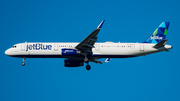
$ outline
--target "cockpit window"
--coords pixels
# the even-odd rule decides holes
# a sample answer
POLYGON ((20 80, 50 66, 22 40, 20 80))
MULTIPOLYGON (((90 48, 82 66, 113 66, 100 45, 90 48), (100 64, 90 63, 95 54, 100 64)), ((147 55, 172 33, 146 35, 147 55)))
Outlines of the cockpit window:
POLYGON ((16 48, 16 46, 12 46, 12 48, 16 48))

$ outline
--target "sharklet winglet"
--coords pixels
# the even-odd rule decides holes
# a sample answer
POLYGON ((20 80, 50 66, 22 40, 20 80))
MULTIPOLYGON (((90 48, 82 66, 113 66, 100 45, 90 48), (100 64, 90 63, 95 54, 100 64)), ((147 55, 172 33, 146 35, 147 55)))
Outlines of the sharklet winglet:
POLYGON ((97 29, 101 29, 102 26, 105 20, 103 20, 99 25, 97 28, 97 29))

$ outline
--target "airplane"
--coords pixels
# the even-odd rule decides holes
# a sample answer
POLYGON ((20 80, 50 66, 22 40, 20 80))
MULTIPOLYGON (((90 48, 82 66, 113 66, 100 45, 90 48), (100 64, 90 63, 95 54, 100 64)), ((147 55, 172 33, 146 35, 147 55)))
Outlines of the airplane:
POLYGON ((55 43, 49 42, 45 43, 41 42, 29 42, 19 43, 14 45, 10 48, 5 51, 5 54, 12 57, 16 57, 23 58, 22 66, 26 65, 25 64, 25 59, 28 58, 65 58, 64 62, 64 66, 67 67, 76 67, 83 66, 85 62, 87 64, 86 69, 90 71, 91 67, 88 62, 94 62, 100 64, 102 64, 106 62, 109 62, 111 58, 128 58, 140 56, 144 56, 150 54, 163 51, 167 51, 173 47, 170 45, 166 45, 167 41, 166 37, 170 22, 162 22, 156 30, 149 36, 147 40, 141 43, 123 43, 117 42, 119 43, 110 42, 100 43, 96 43, 98 38, 97 36, 102 27, 103 24, 105 20, 103 20, 94 31, 90 34, 83 40, 81 42, 75 43, 55 43), (104 61, 96 60, 101 58, 108 58, 104 61))

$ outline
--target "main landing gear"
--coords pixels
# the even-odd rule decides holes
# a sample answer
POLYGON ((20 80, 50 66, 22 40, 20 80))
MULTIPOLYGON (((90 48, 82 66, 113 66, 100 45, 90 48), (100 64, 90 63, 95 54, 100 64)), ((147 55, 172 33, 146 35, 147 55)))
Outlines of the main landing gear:
POLYGON ((22 66, 26 65, 25 64, 25 56, 23 59, 22 66))
POLYGON ((86 68, 88 70, 92 69, 91 68, 90 64, 89 66, 89 61, 87 57, 85 57, 84 62, 87 63, 86 68))
POLYGON ((91 67, 88 63, 86 66, 87 71, 88 70, 92 69, 91 68, 91 67))

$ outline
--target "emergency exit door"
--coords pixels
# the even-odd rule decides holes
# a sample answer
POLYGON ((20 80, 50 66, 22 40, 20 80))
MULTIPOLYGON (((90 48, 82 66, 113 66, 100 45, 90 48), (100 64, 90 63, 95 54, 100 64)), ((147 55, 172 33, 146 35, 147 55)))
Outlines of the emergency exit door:
POLYGON ((140 51, 144 51, 144 44, 140 44, 140 51))
POLYGON ((58 51, 58 44, 54 44, 54 50, 57 51, 58 51))

